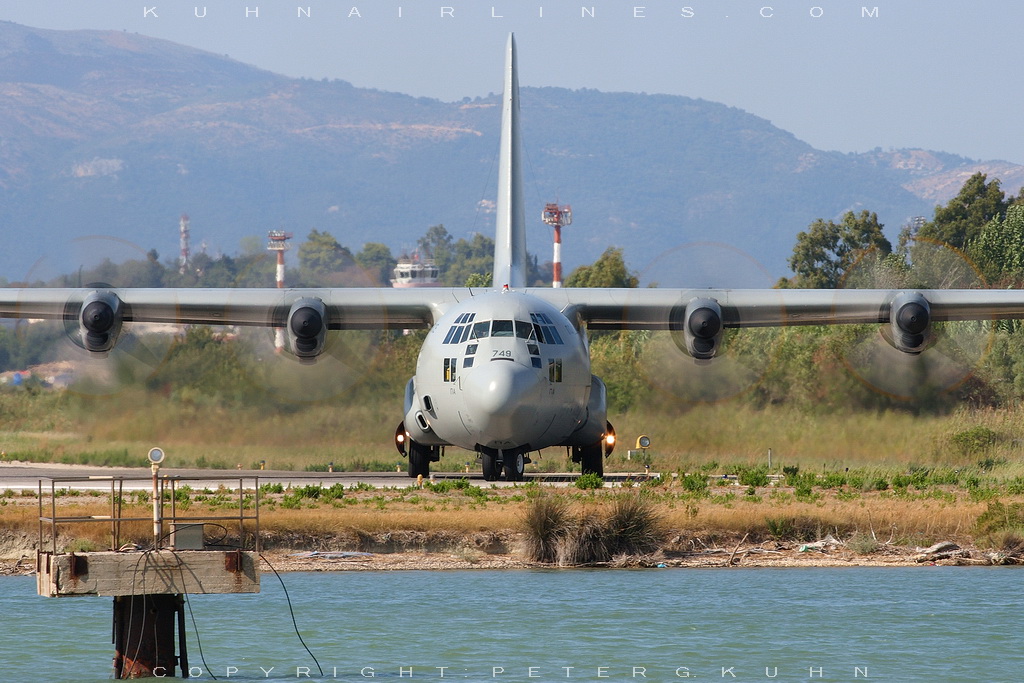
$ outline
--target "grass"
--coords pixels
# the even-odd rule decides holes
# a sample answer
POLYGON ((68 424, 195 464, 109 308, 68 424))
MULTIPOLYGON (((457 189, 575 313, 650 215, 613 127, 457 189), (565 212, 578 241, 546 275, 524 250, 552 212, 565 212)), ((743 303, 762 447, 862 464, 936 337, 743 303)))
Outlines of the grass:
MULTIPOLYGON (((6 431, 0 433, 0 449, 8 459, 117 465, 144 464, 147 449, 158 444, 168 452, 168 466, 250 467, 263 461, 268 469, 319 471, 333 464, 339 470, 404 468, 407 462, 392 447, 393 431, 400 417, 400 400, 383 395, 378 400, 316 403, 281 410, 189 404, 132 389, 114 397, 70 397, 45 392, 33 395, 0 392, 0 408, 6 431)), ((962 408, 947 414, 919 414, 897 410, 808 415, 793 407, 774 406, 758 409, 735 403, 679 407, 661 406, 610 415, 620 436, 620 446, 606 461, 605 471, 645 472, 641 458, 628 459, 627 452, 638 434, 648 434, 653 442, 646 455, 653 471, 697 473, 746 469, 753 478, 759 467, 766 467, 770 448, 773 471, 785 465, 819 473, 871 468, 947 467, 957 469, 986 463, 1010 476, 1023 477, 1024 406, 999 410, 962 408)), ((434 470, 456 472, 473 465, 475 455, 452 447, 434 470)), ((560 448, 542 452, 528 471, 549 471, 570 469, 560 448)))
POLYGON ((657 550, 663 536, 660 511, 647 497, 633 492, 603 498, 596 507, 591 499, 583 506, 571 507, 564 495, 548 495, 535 498, 527 504, 523 524, 527 557, 535 561, 571 566, 606 562, 618 556, 631 556, 647 554, 657 550))
MULTIPOLYGON (((995 505, 1024 505, 1024 407, 995 410, 962 408, 943 415, 892 411, 807 415, 793 408, 772 406, 762 409, 724 404, 638 410, 612 416, 620 438, 620 448, 605 462, 605 472, 645 472, 643 461, 626 457, 635 434, 648 433, 653 443, 647 454, 652 470, 664 476, 652 482, 638 476, 631 485, 656 509, 662 526, 684 537, 704 540, 750 535, 752 539, 804 540, 816 534, 928 545, 937 540, 983 540, 995 547, 1014 546, 1014 534, 1024 534, 1024 521, 983 528, 978 519, 995 505)), ((386 396, 377 401, 317 403, 281 411, 189 405, 131 391, 115 397, 76 397, 46 393, 16 395, 0 391, 0 409, 7 432, 0 432, 0 459, 141 466, 153 444, 166 449, 169 467, 202 466, 227 469, 264 462, 268 469, 318 471, 330 462, 339 470, 404 467, 406 463, 390 445, 400 406, 386 396)), ((305 534, 308 538, 342 532, 376 533, 399 529, 447 534, 516 529, 533 501, 550 498, 570 507, 569 518, 581 516, 574 506, 587 505, 600 523, 622 489, 566 490, 555 493, 530 485, 498 492, 466 481, 443 481, 416 491, 270 491, 260 524, 267 532, 305 534)), ((18 526, 35 534, 35 498, 5 492, 0 497, 0 528, 18 526), (24 504, 31 504, 27 519, 22 519, 24 504)), ((564 453, 552 448, 536 456, 528 472, 570 469, 564 453)), ((451 448, 433 470, 461 472, 475 459, 471 453, 451 448)), ((577 521, 579 544, 597 547, 596 525, 577 521)), ((192 509, 212 507, 217 497, 191 494, 192 509)), ((545 545, 534 552, 546 562, 557 558, 557 551, 545 545)), ((103 525, 87 525, 89 538, 104 539, 103 525)), ((100 498, 96 515, 107 510, 100 498)))
POLYGON ((525 553, 528 558, 536 562, 552 563, 557 562, 560 542, 569 532, 571 522, 568 502, 563 496, 545 495, 536 498, 527 506, 523 515, 523 526, 526 531, 525 553))

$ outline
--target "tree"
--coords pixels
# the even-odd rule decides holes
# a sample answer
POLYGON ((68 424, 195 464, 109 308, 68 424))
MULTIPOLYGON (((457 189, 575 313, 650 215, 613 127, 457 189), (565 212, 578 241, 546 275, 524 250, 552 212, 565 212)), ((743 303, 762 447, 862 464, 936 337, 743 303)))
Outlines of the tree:
POLYGON ((442 270, 442 281, 446 284, 453 286, 462 286, 472 274, 484 276, 493 274, 494 254, 494 240, 477 232, 470 240, 460 239, 452 246, 450 251, 451 255, 446 268, 442 270))
POLYGON ((431 258, 442 274, 448 269, 452 258, 452 245, 453 239, 442 223, 429 228, 426 234, 418 240, 417 244, 423 258, 431 258))
POLYGON ((945 243, 962 250, 967 243, 975 239, 986 225, 993 219, 1004 214, 1008 205, 998 178, 986 183, 986 175, 980 172, 974 174, 967 180, 958 194, 945 207, 937 207, 933 221, 924 224, 919 232, 921 237, 945 243))
POLYGON ((313 229, 309 234, 306 241, 299 246, 298 253, 300 268, 300 277, 304 284, 311 286, 338 285, 342 274, 354 261, 350 249, 339 244, 331 234, 313 229))
POLYGON ((387 286, 392 276, 393 270, 397 262, 388 246, 380 243, 369 242, 364 244, 363 248, 355 257, 356 262, 367 272, 368 277, 375 281, 377 285, 387 286))
POLYGON ((478 273, 472 273, 466 278, 465 285, 466 287, 475 288, 490 288, 493 284, 493 273, 488 273, 484 274, 478 273))
POLYGON ((817 219, 809 227, 807 231, 799 233, 789 264, 796 277, 791 283, 802 288, 835 288, 841 285, 844 276, 856 262, 869 252, 874 251, 883 258, 892 252, 891 244, 882 232, 883 225, 878 222, 877 214, 865 210, 857 214, 849 210, 839 223, 817 219))
POLYGON ((1004 285, 1015 285, 1024 280, 1024 205, 1014 204, 1007 209, 1005 216, 993 218, 986 224, 975 238, 967 243, 965 251, 977 266, 988 283, 1004 285))
POLYGON ((576 267, 565 280, 565 287, 636 288, 639 284, 639 278, 627 269, 621 248, 608 247, 605 251, 592 265, 576 267))

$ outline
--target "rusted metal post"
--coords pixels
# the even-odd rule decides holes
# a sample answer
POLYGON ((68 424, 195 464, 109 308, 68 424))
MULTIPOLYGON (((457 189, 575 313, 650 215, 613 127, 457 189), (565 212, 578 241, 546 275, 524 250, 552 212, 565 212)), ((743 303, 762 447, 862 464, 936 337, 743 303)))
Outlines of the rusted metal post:
POLYGON ((175 630, 181 596, 169 594, 118 596, 114 598, 114 642, 115 646, 114 675, 115 679, 130 679, 154 677, 174 677, 177 664, 175 630))

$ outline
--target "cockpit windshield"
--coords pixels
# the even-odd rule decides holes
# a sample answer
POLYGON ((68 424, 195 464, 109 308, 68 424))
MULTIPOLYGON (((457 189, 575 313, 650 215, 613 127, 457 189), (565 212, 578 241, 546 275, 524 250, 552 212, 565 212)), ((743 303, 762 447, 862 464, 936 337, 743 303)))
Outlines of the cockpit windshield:
POLYGON ((493 320, 491 328, 491 336, 496 337, 510 337, 514 336, 513 320, 493 320))
MULTIPOLYGON (((460 321, 464 324, 456 324, 449 331, 444 341, 447 344, 457 344, 470 340, 482 339, 490 337, 514 337, 534 341, 538 341, 537 324, 519 320, 500 320, 472 322, 472 318, 460 321)), ((557 343, 561 343, 560 339, 557 343)))

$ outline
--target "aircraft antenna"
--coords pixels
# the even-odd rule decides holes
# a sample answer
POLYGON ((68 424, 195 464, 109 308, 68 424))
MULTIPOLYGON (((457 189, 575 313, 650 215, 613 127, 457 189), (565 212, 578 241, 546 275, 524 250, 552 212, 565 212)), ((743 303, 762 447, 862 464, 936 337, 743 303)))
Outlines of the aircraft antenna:
POLYGON ((553 253, 553 288, 560 288, 562 284, 561 251, 561 227, 570 225, 572 221, 572 210, 570 205, 560 206, 556 203, 547 203, 542 213, 542 220, 547 224, 553 226, 554 230, 553 253))
MULTIPOLYGON (((285 287, 285 276, 284 253, 289 248, 288 241, 293 237, 292 233, 279 230, 273 230, 268 232, 268 243, 267 247, 268 251, 276 252, 276 285, 279 290, 285 287)), ((283 350, 285 345, 284 330, 281 328, 275 328, 275 351, 279 353, 283 350)))

